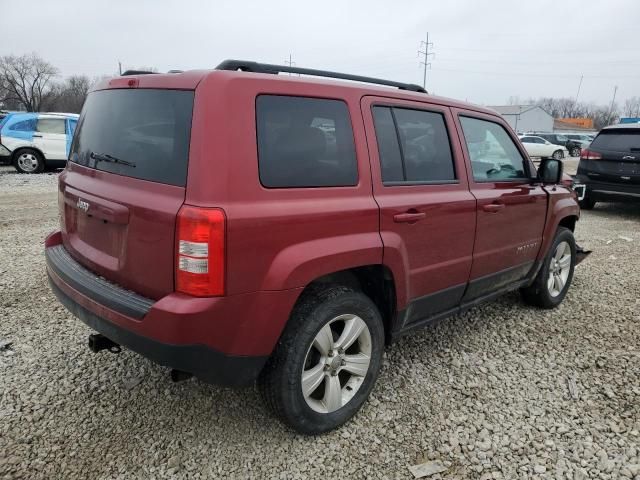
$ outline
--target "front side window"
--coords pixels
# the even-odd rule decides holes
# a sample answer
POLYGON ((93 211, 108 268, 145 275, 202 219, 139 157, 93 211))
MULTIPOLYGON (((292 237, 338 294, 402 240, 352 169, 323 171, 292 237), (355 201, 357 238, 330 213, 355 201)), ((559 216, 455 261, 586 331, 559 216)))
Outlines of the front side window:
POLYGON ((465 116, 461 116, 460 120, 471 162, 474 180, 479 181, 507 181, 528 179, 526 174, 525 161, 511 137, 501 125, 493 122, 465 116))
POLYGON ((450 142, 443 115, 439 113, 405 108, 376 106, 373 111, 382 175, 383 183, 398 182, 420 184, 455 182, 456 178, 450 142))
POLYGON ((40 133, 61 134, 65 134, 65 119, 41 118, 37 121, 37 131, 40 133))
POLYGON ((260 180, 263 186, 273 188, 353 186, 358 183, 357 163, 351 122, 347 106, 343 101, 290 96, 268 95, 259 95, 256 100, 258 155, 260 180))

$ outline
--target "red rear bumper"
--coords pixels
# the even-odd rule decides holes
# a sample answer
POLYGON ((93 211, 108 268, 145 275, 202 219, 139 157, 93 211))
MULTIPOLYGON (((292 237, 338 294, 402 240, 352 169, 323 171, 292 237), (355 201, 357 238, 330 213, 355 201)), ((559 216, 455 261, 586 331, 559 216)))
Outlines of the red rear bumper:
MULTIPOLYGON (((272 351, 288 318, 301 289, 278 291, 265 291, 211 298, 197 298, 178 293, 172 293, 155 302, 150 301, 145 310, 144 302, 139 302, 144 310, 140 315, 124 314, 123 309, 106 300, 110 295, 117 300, 135 294, 111 285, 108 289, 117 290, 114 294, 96 291, 107 283, 76 263, 69 268, 59 263, 67 258, 52 255, 55 249, 62 248, 60 235, 58 231, 46 239, 47 272, 54 292, 66 307, 87 324, 112 340, 163 364, 193 373, 203 378, 203 373, 176 366, 174 356, 181 357, 180 353, 171 354, 167 362, 148 352, 156 343, 158 351, 171 347, 184 350, 183 357, 195 354, 184 349, 213 352, 214 357, 220 355, 226 358, 254 358, 261 367, 272 351), (101 283, 93 292, 87 276, 97 277, 101 283), (79 284, 70 276, 80 272, 83 276, 79 284), (151 343, 142 348, 133 344, 141 342, 151 343)), ((194 362, 196 367, 202 368, 202 360, 194 362)), ((211 379, 217 383, 229 383, 211 379)), ((226 362, 221 362, 228 369, 226 362)))

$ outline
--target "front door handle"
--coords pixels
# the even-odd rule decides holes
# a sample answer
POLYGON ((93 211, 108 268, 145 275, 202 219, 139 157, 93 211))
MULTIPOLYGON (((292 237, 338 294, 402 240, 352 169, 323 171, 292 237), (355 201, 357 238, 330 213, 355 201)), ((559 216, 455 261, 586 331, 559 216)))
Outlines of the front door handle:
POLYGON ((483 206, 483 210, 490 213, 497 213, 505 208, 505 205, 503 204, 491 203, 493 204, 488 204, 483 206))
POLYGON ((42 138, 42 135, 40 134, 33 134, 32 137, 37 138, 42 138))
POLYGON ((426 213, 422 212, 406 212, 408 213, 395 214, 393 218, 395 223, 414 223, 425 218, 426 218, 426 213))

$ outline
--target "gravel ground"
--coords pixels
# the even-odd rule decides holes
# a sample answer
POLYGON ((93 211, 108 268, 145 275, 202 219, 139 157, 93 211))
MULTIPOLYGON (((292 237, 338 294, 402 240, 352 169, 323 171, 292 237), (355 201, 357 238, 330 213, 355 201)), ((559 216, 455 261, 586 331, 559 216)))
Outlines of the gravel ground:
POLYGON ((576 232, 579 243, 595 251, 577 270, 573 285, 562 307, 552 312, 525 307, 514 294, 440 323, 387 349, 383 371, 370 401, 351 423, 338 431, 312 439, 293 434, 268 415, 254 390, 228 390, 193 381, 171 384, 168 371, 130 352, 92 354, 85 345, 89 330, 57 304, 45 282, 42 239, 57 226, 55 175, 20 176, 0 167, 0 339, 14 343, 0 354, 0 477, 5 478, 351 478, 413 478, 407 467, 427 461, 440 461, 448 470, 428 478, 456 479, 545 478, 561 479, 614 478, 640 478, 640 241, 640 207, 601 204, 592 212, 585 212, 576 232))

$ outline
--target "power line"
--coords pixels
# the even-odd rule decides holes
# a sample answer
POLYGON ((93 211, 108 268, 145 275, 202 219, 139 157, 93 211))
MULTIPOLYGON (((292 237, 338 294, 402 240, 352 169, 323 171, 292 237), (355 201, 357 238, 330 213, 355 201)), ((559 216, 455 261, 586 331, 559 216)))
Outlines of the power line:
POLYGON ((423 87, 426 91, 426 76, 427 68, 431 66, 431 63, 429 63, 429 56, 435 56, 435 52, 429 52, 430 47, 433 48, 433 43, 429 42, 429 34, 427 31, 426 41, 421 41, 420 46, 418 51, 418 55, 424 55, 424 60, 419 63, 424 66, 423 77, 423 87), (424 47, 424 51, 420 50, 424 47))

